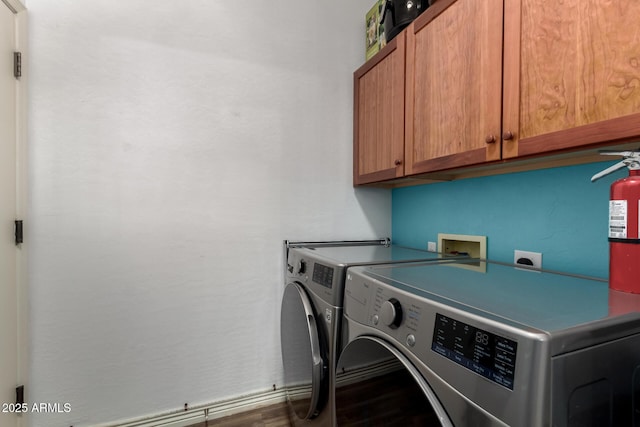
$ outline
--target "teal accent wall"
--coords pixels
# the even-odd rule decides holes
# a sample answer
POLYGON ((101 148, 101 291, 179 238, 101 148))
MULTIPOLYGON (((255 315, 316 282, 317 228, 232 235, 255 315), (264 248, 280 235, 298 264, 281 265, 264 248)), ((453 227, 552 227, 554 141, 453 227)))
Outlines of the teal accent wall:
POLYGON ((437 233, 487 235, 487 259, 512 263, 515 249, 543 253, 543 268, 604 278, 608 278, 608 211, 609 189, 612 182, 627 175, 626 167, 594 183, 590 183, 591 176, 617 162, 601 162, 591 164, 501 175, 394 189, 392 193, 392 234, 394 243, 415 248, 426 249, 428 241, 437 242, 437 233))

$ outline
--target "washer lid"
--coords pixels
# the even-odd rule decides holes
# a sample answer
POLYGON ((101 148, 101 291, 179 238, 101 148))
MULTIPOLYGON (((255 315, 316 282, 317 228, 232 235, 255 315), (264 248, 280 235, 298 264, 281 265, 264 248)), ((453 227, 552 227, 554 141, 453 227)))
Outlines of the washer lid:
POLYGON ((281 311, 281 347, 284 371, 285 387, 288 401, 297 416, 301 419, 310 419, 317 416, 326 401, 327 383, 327 368, 325 347, 320 337, 312 304, 304 289, 298 283, 291 283, 286 286, 283 297, 281 311))

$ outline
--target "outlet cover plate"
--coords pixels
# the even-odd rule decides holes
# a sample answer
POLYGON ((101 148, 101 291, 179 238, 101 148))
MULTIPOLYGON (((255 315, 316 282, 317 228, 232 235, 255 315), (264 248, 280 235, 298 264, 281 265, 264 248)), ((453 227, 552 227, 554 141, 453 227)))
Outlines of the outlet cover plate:
POLYGON ((522 266, 526 269, 542 269, 542 253, 525 251, 519 250, 514 250, 514 264, 518 266, 522 266), (532 263, 532 265, 526 264, 519 264, 517 261, 522 258, 530 260, 532 263))
POLYGON ((430 252, 437 252, 437 246, 436 242, 432 242, 431 241, 427 242, 427 250, 430 252))

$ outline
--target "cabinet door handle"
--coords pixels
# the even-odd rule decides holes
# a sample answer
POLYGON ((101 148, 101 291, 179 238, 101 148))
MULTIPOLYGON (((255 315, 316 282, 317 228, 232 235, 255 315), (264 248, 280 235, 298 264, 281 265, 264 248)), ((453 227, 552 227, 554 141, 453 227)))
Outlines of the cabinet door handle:
POLYGON ((507 141, 510 140, 514 139, 514 134, 510 131, 505 131, 502 136, 503 140, 507 141))
POLYGON ((485 141, 487 144, 491 144, 496 142, 496 137, 493 135, 488 135, 487 137, 486 135, 485 141))
POLYGON ((396 159, 394 162, 395 166, 400 166, 402 164, 402 160, 396 159))

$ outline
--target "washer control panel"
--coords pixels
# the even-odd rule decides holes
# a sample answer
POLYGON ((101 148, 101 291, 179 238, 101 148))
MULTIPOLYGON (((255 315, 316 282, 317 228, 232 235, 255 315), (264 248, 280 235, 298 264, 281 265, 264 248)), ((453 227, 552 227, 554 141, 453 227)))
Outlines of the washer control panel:
POLYGON ((512 340, 470 325, 448 316, 436 312, 436 317, 431 348, 434 351, 462 366, 488 379, 513 390, 517 349, 517 342, 512 340))
POLYGON ((514 390, 518 344, 515 337, 510 337, 476 322, 466 314, 438 302, 423 298, 391 286, 381 285, 375 281, 365 280, 360 276, 348 272, 345 290, 345 300, 344 313, 354 320, 383 332, 422 360, 444 358, 506 389, 514 390))

